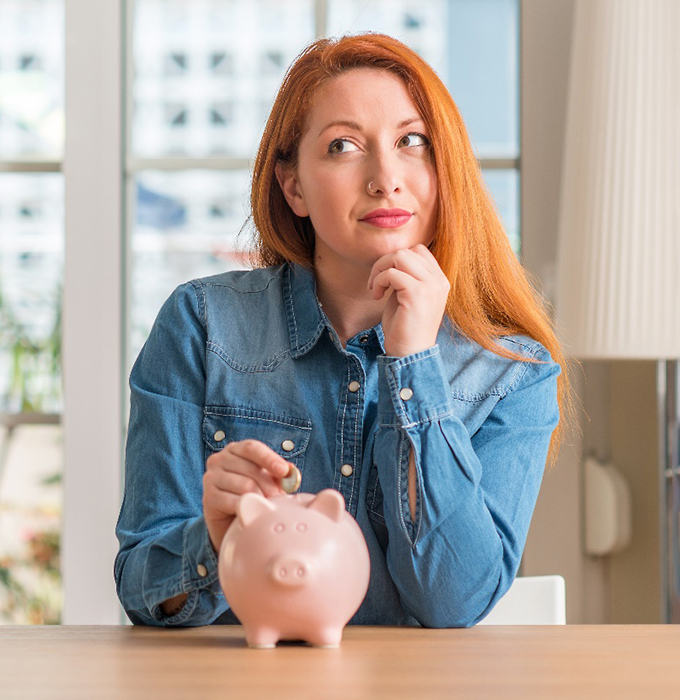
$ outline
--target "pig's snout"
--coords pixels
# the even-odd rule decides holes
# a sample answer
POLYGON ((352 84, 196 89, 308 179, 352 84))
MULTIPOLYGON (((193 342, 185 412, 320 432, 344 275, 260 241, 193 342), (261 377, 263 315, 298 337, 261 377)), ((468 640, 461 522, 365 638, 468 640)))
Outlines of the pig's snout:
POLYGON ((310 574, 310 568, 305 562, 300 559, 292 558, 279 558, 273 561, 271 572, 272 577, 276 583, 291 587, 299 587, 304 585, 308 582, 310 574))

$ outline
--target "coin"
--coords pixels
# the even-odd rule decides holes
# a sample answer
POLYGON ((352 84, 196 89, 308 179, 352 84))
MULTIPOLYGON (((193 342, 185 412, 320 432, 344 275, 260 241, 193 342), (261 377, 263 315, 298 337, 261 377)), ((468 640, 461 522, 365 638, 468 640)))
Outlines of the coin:
POLYGON ((291 494, 295 493, 300 488, 301 482, 301 473, 297 467, 291 464, 288 474, 281 479, 281 486, 286 493, 291 494))

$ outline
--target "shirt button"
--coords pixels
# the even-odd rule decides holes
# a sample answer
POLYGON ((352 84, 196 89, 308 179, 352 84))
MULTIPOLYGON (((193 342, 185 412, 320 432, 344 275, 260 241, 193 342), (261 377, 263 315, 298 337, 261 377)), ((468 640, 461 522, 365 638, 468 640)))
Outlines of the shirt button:
POLYGON ((402 400, 406 401, 410 400, 413 396, 413 392, 412 389, 408 388, 402 388, 399 394, 402 400))
POLYGON ((225 432, 221 430, 217 430, 214 435, 214 439, 216 442, 220 442, 224 440, 226 436, 225 432))
POLYGON ((360 387, 360 383, 357 381, 352 381, 351 383, 350 381, 348 388, 350 392, 355 393, 358 391, 360 387))
POLYGON ((208 572, 207 568, 202 564, 198 564, 197 568, 197 572, 202 578, 207 576, 208 572))
POLYGON ((343 464, 340 470, 343 475, 343 476, 348 477, 352 475, 353 471, 353 467, 349 464, 343 464))
POLYGON ((295 447, 295 443, 291 440, 287 439, 289 440, 284 440, 281 445, 282 449, 287 452, 288 452, 292 451, 295 447))

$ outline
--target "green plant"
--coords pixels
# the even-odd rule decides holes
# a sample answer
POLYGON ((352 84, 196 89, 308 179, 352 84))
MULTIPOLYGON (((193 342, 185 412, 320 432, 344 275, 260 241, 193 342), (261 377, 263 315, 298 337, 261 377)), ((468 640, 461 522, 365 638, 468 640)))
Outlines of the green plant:
POLYGON ((26 327, 16 316, 0 289, 0 352, 6 352, 11 360, 7 394, 0 398, 5 410, 16 412, 38 412, 53 411, 61 405, 62 307, 62 284, 56 286, 55 299, 44 300, 46 304, 54 305, 56 310, 54 323, 47 337, 39 340, 32 339, 26 327))
MULTIPOLYGON (((9 376, 0 385, 0 410, 12 412, 52 412, 60 410, 62 393, 61 378, 62 332, 62 284, 55 288, 55 297, 42 300, 57 312, 48 336, 40 339, 32 338, 26 325, 20 321, 0 288, 0 351, 9 361, 9 376)), ((22 624, 59 624, 61 617, 61 578, 59 566, 60 534, 55 528, 44 528, 30 533, 21 552, 15 555, 4 555, 0 560, 0 622, 12 622, 22 624)), ((43 480, 42 485, 48 487, 61 482, 61 474, 57 473, 43 480)))

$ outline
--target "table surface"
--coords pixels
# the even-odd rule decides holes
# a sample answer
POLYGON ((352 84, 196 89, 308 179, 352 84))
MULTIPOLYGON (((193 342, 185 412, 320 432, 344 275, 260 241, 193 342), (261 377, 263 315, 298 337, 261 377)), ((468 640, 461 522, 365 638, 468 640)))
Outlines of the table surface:
POLYGON ((298 643, 283 643, 268 651, 247 648, 241 626, 215 626, 176 629, 124 626, 0 626, 0 698, 7 700, 142 698, 148 699, 211 698, 333 699, 354 700, 468 698, 577 699, 680 698, 680 627, 668 625, 571 625, 563 626, 480 626, 468 629, 435 629, 353 626, 345 628, 341 647, 326 650, 298 643))

